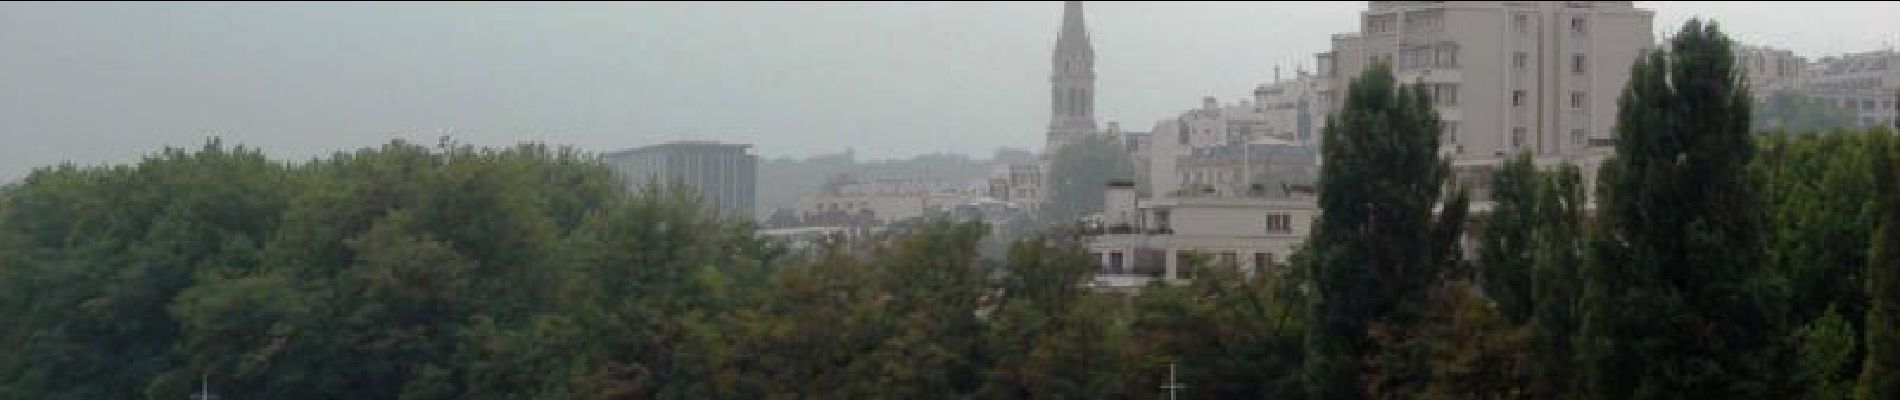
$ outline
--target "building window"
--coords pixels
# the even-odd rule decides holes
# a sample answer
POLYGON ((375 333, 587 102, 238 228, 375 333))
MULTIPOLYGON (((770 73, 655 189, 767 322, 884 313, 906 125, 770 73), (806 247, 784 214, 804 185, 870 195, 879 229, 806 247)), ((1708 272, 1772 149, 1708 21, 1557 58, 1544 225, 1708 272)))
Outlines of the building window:
POLYGON ((1156 229, 1167 230, 1171 229, 1170 224, 1170 210, 1163 209, 1155 210, 1156 229))
POLYGON ((1571 108, 1576 109, 1583 109, 1585 102, 1585 92, 1581 91, 1572 91, 1570 98, 1571 108))
POLYGON ((1585 135, 1585 131, 1582 129, 1573 129, 1571 132, 1572 142, 1580 146, 1586 144, 1585 135))
POLYGON ((1519 52, 1513 53, 1513 66, 1518 69, 1522 69, 1526 68, 1528 59, 1528 55, 1524 52, 1519 52))
POLYGON ((1441 43, 1433 48, 1433 66, 1440 68, 1454 68, 1458 67, 1457 53, 1459 48, 1455 43, 1441 43))
POLYGON ((1526 94, 1524 90, 1514 90, 1512 93, 1512 107, 1521 107, 1524 105, 1526 94))
POLYGON ((1587 33, 1587 25, 1584 17, 1579 16, 1575 17, 1572 17, 1570 21, 1571 29, 1572 33, 1578 35, 1583 35, 1587 33))
POLYGON ((1586 59, 1585 55, 1581 54, 1575 54, 1573 57, 1573 74, 1581 75, 1585 73, 1586 59))
POLYGON ((1109 269, 1112 273, 1121 273, 1127 271, 1124 267, 1124 254, 1118 251, 1116 252, 1110 252, 1109 255, 1110 256, 1109 269))
POLYGON ((1516 127, 1512 129, 1511 146, 1514 149, 1518 149, 1523 148, 1526 137, 1526 128, 1522 127, 1516 127))
POLYGON ((1290 220, 1290 215, 1284 214, 1268 214, 1266 217, 1266 233, 1291 233, 1290 220))
POLYGON ((1527 14, 1515 14, 1513 21, 1513 25, 1515 32, 1524 33, 1528 32, 1528 23, 1529 19, 1527 14))
POLYGON ((1254 253, 1254 265, 1257 271, 1271 266, 1272 264, 1272 258, 1271 253, 1254 253))
POLYGON ((1449 107, 1458 105, 1458 85, 1454 84, 1429 84, 1427 87, 1427 93, 1430 97, 1433 104, 1440 106, 1445 106, 1449 107))
POLYGON ((1441 124, 1443 129, 1444 143, 1447 144, 1454 145, 1458 144, 1458 134, 1459 122, 1455 121, 1446 121, 1441 124))
POLYGON ((1192 262, 1192 256, 1186 252, 1178 252, 1176 259, 1177 279, 1191 279, 1194 275, 1193 271, 1196 267, 1192 262))

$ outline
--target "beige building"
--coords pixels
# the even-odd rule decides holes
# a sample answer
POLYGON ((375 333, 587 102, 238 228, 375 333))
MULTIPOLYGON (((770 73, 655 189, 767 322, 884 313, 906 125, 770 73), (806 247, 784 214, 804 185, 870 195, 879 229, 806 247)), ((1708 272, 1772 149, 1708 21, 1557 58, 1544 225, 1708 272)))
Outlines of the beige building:
POLYGON ((1809 65, 1806 59, 1795 55, 1792 51, 1761 46, 1750 46, 1742 45, 1735 48, 1736 61, 1742 68, 1744 76, 1750 84, 1751 93, 1756 99, 1758 104, 1769 95, 1775 92, 1786 90, 1800 90, 1804 85, 1804 76, 1809 65))
POLYGON ((1087 249, 1100 266, 1091 286, 1099 290, 1113 292, 1132 292, 1158 279, 1182 284, 1196 275, 1189 262, 1196 255, 1205 256, 1210 263, 1234 265, 1247 272, 1284 265, 1288 257, 1308 235, 1318 210, 1315 197, 1307 195, 1279 199, 1244 196, 1161 196, 1148 199, 1138 198, 1131 182, 1110 183, 1105 196, 1105 208, 1086 240, 1087 249))
POLYGON ((1317 55, 1319 74, 1328 87, 1319 96, 1330 113, 1341 106, 1348 84, 1375 61, 1391 64, 1399 82, 1426 84, 1445 124, 1443 151, 1452 158, 1459 179, 1481 194, 1492 170, 1512 153, 1531 152, 1541 165, 1567 162, 1584 166, 1587 180, 1595 178, 1595 167, 1613 148, 1617 98, 1627 80, 1629 68, 1641 53, 1653 45, 1653 11, 1635 8, 1629 1, 1477 1, 1461 2, 1415 1, 1371 1, 1357 32, 1334 35, 1331 51, 1317 55))
POLYGON ((1857 125, 1862 127, 1881 126, 1896 126, 1896 96, 1900 96, 1900 52, 1888 50, 1853 54, 1837 57, 1825 58, 1813 64, 1805 74, 1806 94, 1826 106, 1851 110, 1856 114, 1857 125))

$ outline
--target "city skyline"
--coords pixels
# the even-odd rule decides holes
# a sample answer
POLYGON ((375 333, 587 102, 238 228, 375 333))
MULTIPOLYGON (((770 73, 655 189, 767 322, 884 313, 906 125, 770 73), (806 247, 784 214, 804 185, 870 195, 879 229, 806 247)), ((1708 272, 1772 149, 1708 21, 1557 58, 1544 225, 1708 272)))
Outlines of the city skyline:
MULTIPOLYGON (((68 160, 82 164, 129 161, 162 145, 192 147, 213 134, 293 161, 401 138, 431 144, 441 133, 482 146, 538 141, 603 152, 686 139, 752 143, 762 158, 801 157, 853 149, 863 158, 900 158, 933 152, 988 157, 998 146, 1039 150, 1048 118, 1049 52, 1054 46, 1062 9, 1060 2, 956 3, 637 4, 583 5, 470 4, 454 7, 408 4, 0 4, 0 46, 12 57, 1 57, 0 132, 17 144, 0 154, 0 182, 19 178, 31 168, 68 160)), ((1211 96, 1231 103, 1272 78, 1276 66, 1288 80, 1328 46, 1330 35, 1352 30, 1365 2, 1273 4, 1088 4, 1087 21, 1097 60, 1095 119, 1140 131, 1211 96)), ((1695 3, 1635 2, 1656 12, 1656 29, 1669 31, 1691 16, 1711 17, 1743 43, 1790 49, 1805 57, 1882 49, 1893 44, 1891 27, 1869 24, 1876 16, 1900 14, 1900 4, 1869 3, 1820 7, 1770 3, 1738 7, 1695 3)))

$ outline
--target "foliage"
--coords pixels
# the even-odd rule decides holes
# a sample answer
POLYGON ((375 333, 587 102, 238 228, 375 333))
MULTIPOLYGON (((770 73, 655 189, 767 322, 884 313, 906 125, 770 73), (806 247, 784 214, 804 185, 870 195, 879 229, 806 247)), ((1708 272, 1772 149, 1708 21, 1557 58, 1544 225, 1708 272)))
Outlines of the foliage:
POLYGON ((1749 98, 1733 60, 1732 43, 1713 25, 1691 19, 1671 41, 1667 54, 1654 50, 1632 67, 1630 82, 1619 102, 1617 155, 1600 169, 1599 228, 1593 238, 1594 259, 1588 270, 1580 348, 1582 375, 1591 397, 1609 399, 1773 397, 1783 387, 1776 369, 1782 360, 1778 337, 1764 332, 1780 332, 1777 294, 1766 284, 1765 221, 1755 182, 1746 171, 1755 149, 1749 135, 1749 98))
POLYGON ((1389 66, 1377 65, 1352 82, 1341 111, 1329 117, 1324 136, 1319 205, 1323 211, 1305 248, 1312 258, 1308 266, 1316 291, 1309 328, 1307 375, 1313 397, 1324 399, 1363 398, 1380 393, 1414 390, 1428 378, 1421 352, 1413 351, 1428 290, 1437 285, 1458 261, 1456 242, 1466 209, 1463 191, 1449 192, 1445 183, 1450 167, 1435 151, 1442 127, 1422 86, 1396 84, 1389 66), (1434 213, 1442 201, 1444 213, 1434 213))

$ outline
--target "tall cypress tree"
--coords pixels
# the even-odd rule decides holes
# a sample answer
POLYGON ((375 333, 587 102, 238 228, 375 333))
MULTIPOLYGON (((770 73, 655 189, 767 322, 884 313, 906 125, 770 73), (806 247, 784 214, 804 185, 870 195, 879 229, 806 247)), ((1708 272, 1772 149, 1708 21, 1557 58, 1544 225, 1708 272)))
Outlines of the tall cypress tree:
POLYGON ((1771 395, 1781 377, 1771 371, 1775 326, 1772 294, 1758 283, 1764 262, 1763 215, 1745 169, 1754 151, 1749 135, 1750 97, 1735 65, 1731 41, 1713 25, 1691 19, 1670 42, 1668 52, 1651 51, 1632 67, 1630 81, 1619 101, 1617 156, 1602 167, 1598 234, 1593 239, 1594 262, 1589 267, 1581 355, 1589 396, 1604 399, 1698 398, 1763 398, 1771 395))
POLYGON ((1305 376, 1315 399, 1352 399, 1369 397, 1367 378, 1391 382, 1393 371, 1365 370, 1370 358, 1385 351, 1374 336, 1402 335, 1422 312, 1424 292, 1441 277, 1441 273, 1458 259, 1456 243, 1466 205, 1461 192, 1447 200, 1444 196, 1449 164, 1436 153, 1441 124, 1422 87, 1397 85, 1388 65, 1376 65, 1351 83, 1343 109, 1329 119, 1322 144, 1324 157, 1319 203, 1324 211, 1307 246, 1313 258, 1308 265, 1317 295, 1313 302, 1314 319, 1308 334, 1309 358, 1305 376), (1445 203, 1443 218, 1433 214, 1442 199, 1445 203))
POLYGON ((1893 147, 1888 133, 1874 132, 1871 151, 1873 163, 1879 221, 1866 273, 1865 289, 1869 305, 1864 324, 1866 351, 1860 376, 1855 392, 1855 397, 1863 400, 1900 398, 1900 187, 1896 187, 1896 166, 1892 158, 1893 147))

